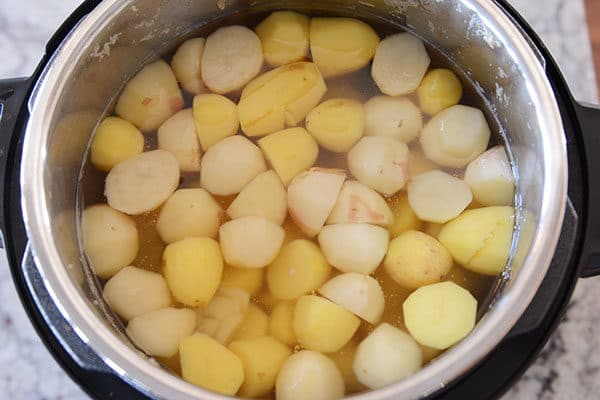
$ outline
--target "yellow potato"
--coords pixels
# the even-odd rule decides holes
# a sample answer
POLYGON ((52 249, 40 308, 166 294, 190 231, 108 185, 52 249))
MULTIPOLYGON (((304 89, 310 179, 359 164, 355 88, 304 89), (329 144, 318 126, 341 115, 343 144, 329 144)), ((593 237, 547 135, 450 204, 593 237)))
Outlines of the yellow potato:
POLYGON ((215 240, 208 238, 188 238, 168 245, 163 253, 164 273, 173 295, 179 302, 192 307, 202 306, 208 304, 216 292, 221 280, 223 265, 223 261, 219 245, 215 240))
POLYGON ((278 66, 302 60, 308 56, 309 44, 309 18, 301 14, 290 11, 278 11, 272 13, 255 28, 255 31, 261 40, 265 61, 272 66, 278 66))
POLYGON ((410 207, 407 194, 404 190, 395 194, 394 196, 390 198, 389 203, 391 209, 393 213, 393 223, 388 228, 391 239, 392 239, 409 230, 420 230, 422 223, 414 212, 410 207))
POLYGON ((244 367, 244 382, 239 391, 238 395, 244 397, 250 397, 255 398, 267 395, 275 386, 277 376, 281 367, 285 361, 292 353, 288 347, 269 336, 259 338, 242 340, 233 342, 229 345, 229 349, 241 359, 244 367))
POLYGON ((368 25, 360 20, 349 18, 312 18, 310 29, 310 38, 311 52, 313 59, 325 77, 340 75, 358 70, 367 65, 375 55, 375 51, 380 39, 376 32, 368 25))
POLYGON ((96 130, 90 149, 90 159, 93 165, 98 169, 102 171, 109 171, 115 165, 132 157, 142 152, 144 147, 144 138, 141 132, 130 122, 117 117, 106 117, 100 124, 96 130))
POLYGON ((324 298, 313 295, 307 295, 299 298, 296 305, 293 324, 294 332, 298 341, 305 349, 322 352, 335 352, 341 349, 344 345, 348 343, 360 325, 360 319, 353 314, 342 307, 324 298))
POLYGON ((203 150, 205 151, 214 144, 225 138, 236 134, 239 127, 239 123, 236 105, 226 97, 216 94, 202 94, 194 97, 193 102, 193 112, 197 135, 203 150))
POLYGON ((198 308, 197 313, 198 319, 197 328, 197 332, 209 335, 221 343, 226 344, 230 342, 233 336, 241 325, 245 318, 249 307, 249 294, 242 289, 234 287, 221 287, 207 306, 198 308))
POLYGON ((332 268, 327 262, 323 254, 318 246, 312 242, 304 239, 298 239, 290 242, 284 245, 275 261, 267 267, 267 281, 270 291, 274 297, 285 300, 292 300, 317 289, 325 283, 331 274, 332 268))
POLYGON ((286 126, 291 127, 298 125, 305 117, 319 102, 325 93, 327 88, 320 71, 314 63, 308 62, 297 62, 279 67, 260 76, 249 83, 244 89, 238 105, 238 113, 241 126, 245 134, 249 136, 260 136, 283 130, 286 126))
POLYGON ((171 152, 177 158, 179 165, 181 171, 198 172, 200 169, 200 161, 202 152, 198 140, 192 109, 188 108, 180 111, 171 117, 160 126, 157 134, 158 148, 171 152))
POLYGON ((290 346, 292 346, 297 342, 293 328, 293 323, 295 304, 290 301, 281 301, 274 306, 271 312, 269 328, 269 334, 281 342, 290 346))
POLYGON ((368 100, 364 105, 365 117, 365 135, 374 136, 391 136, 405 143, 409 143, 419 135, 423 127, 423 118, 420 109, 409 99, 405 97, 375 96, 368 100))
POLYGON ((336 365, 343 377, 345 385, 346 393, 347 394, 359 392, 364 390, 365 386, 358 381, 353 369, 353 363, 357 348, 357 344, 354 340, 350 340, 347 344, 338 351, 327 355, 336 365))
POLYGON ((429 71, 425 76, 418 87, 417 92, 420 107, 422 111, 429 115, 434 115, 446 108, 458 104, 462 95, 462 86, 460 81, 456 75, 449 69, 438 68, 429 71))
POLYGON ((335 152, 347 152, 363 136, 365 120, 365 115, 362 103, 355 100, 342 98, 334 98, 326 101, 320 104, 307 115, 306 120, 306 128, 315 138, 320 145, 326 149, 335 152))
POLYGON ((234 396, 237 392, 244 381, 244 371, 243 364, 239 357, 220 343, 206 335, 197 334, 183 339, 179 346, 181 369, 181 374, 184 380, 201 387, 225 395, 234 396))
POLYGON ((238 340, 253 339, 265 336, 268 334, 269 321, 269 317, 257 304, 249 303, 248 310, 244 319, 231 340, 238 340))
POLYGON ((188 40, 181 44, 173 56, 171 63, 171 67, 177 79, 183 88, 190 93, 195 94, 204 93, 208 91, 201 77, 201 60, 204 49, 205 42, 205 38, 194 38, 188 40))
POLYGON ((409 332, 416 341, 423 345, 443 350, 455 344, 468 335, 475 326, 477 307, 477 300, 465 289, 452 282, 443 282, 419 288, 408 297, 403 304, 404 322, 409 332))
POLYGON ((251 295, 254 295, 258 293, 262 287, 264 276, 264 269, 259 269, 237 268, 226 264, 224 267, 222 281, 221 285, 224 287, 236 287, 244 290, 251 295))

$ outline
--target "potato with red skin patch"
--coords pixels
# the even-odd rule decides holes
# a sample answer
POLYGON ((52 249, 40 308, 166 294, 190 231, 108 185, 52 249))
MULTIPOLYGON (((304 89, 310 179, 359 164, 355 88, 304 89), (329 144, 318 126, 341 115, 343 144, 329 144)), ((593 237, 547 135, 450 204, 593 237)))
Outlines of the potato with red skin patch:
POLYGON ((383 198, 375 191, 357 181, 345 181, 334 208, 330 214, 327 223, 329 224, 352 223, 365 223, 386 226, 392 224, 394 220, 392 212, 383 198))

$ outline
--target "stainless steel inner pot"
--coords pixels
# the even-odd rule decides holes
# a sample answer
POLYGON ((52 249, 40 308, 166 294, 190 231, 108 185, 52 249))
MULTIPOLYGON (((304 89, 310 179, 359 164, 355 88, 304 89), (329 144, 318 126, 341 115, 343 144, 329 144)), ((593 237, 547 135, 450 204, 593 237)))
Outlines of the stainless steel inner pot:
POLYGON ((567 163, 565 139, 557 104, 544 72, 544 62, 516 24, 491 0, 363 0, 356 2, 337 0, 321 1, 167 0, 105 0, 80 22, 66 37, 45 68, 29 101, 30 118, 26 130, 21 168, 22 204, 31 250, 47 289, 73 329, 118 375, 147 394, 164 399, 218 399, 223 397, 186 383, 149 360, 131 345, 101 298, 96 281, 89 271, 77 234, 77 187, 81 163, 95 125, 126 80, 159 51, 180 42, 188 33, 209 22, 224 16, 255 10, 289 9, 354 16, 391 22, 416 34, 446 54, 476 82, 503 128, 518 177, 517 204, 518 215, 513 244, 513 257, 488 311, 468 337, 418 373, 389 387, 353 397, 363 399, 419 398, 438 391, 471 368, 497 345, 519 318, 537 290, 552 258, 561 228, 566 201, 567 163))

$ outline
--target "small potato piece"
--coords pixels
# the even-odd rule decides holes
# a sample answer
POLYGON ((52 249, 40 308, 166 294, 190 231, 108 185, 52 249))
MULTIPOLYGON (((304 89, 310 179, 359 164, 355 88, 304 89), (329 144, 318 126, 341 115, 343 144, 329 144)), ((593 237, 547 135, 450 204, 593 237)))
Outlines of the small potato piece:
POLYGON ((147 133, 154 131, 171 116, 182 109, 185 104, 175 76, 168 64, 161 60, 144 67, 127 83, 116 104, 116 114, 122 118, 131 122, 139 128, 142 132, 147 133))
POLYGON ((350 340, 344 347, 337 352, 327 354, 328 357, 334 362, 341 373, 344 380, 346 393, 349 394, 363 391, 365 388, 357 379, 353 369, 353 363, 357 349, 357 344, 355 340, 350 340))
POLYGON ((269 332, 274 338, 287 345, 292 346, 297 342, 293 328, 293 323, 295 307, 294 303, 290 301, 281 301, 274 306, 271 313, 269 328, 269 332))
POLYGON ((194 189, 181 189, 176 191, 165 203, 161 210, 156 224, 156 228, 163 242, 169 244, 190 237, 207 237, 216 238, 223 215, 223 210, 216 201, 212 198, 208 192, 200 188, 194 189))
POLYGON ((417 89, 429 66, 430 60, 424 45, 420 39, 409 33, 398 33, 387 37, 378 44, 374 57, 371 71, 372 77, 382 93, 391 96, 398 96, 408 94, 413 92, 417 89))
POLYGON ((413 290, 423 286, 439 282, 449 273, 453 263, 452 257, 446 248, 434 238, 424 233, 417 231, 408 231, 403 233, 391 241, 389 248, 383 263, 385 269, 392 279, 401 286, 408 289, 413 290))
POLYGON ((372 324, 378 323, 383 313, 385 304, 383 292, 378 282, 372 277, 357 273, 344 273, 333 278, 324 284, 319 290, 320 294, 333 302, 372 324))
POLYGON ((269 318, 267 314, 258 306, 252 303, 250 303, 245 317, 233 337, 233 340, 240 340, 253 339, 266 336, 268 334, 269 318))
POLYGON ((289 185, 287 194, 289 214, 298 227, 308 236, 312 237, 318 234, 324 225, 335 204, 346 176, 344 171, 335 169, 313 168, 308 171, 296 176, 289 185))
POLYGON ((197 310, 198 321, 197 326, 197 331, 210 336, 223 344, 228 344, 241 325, 246 317, 249 306, 249 295, 244 289, 225 287, 221 287, 217 292, 208 305, 197 310))
POLYGON ((391 137, 381 136, 364 137, 352 148, 348 154, 348 165, 351 173, 357 180, 375 190, 387 196, 392 195, 404 187, 408 179, 408 163, 409 153, 408 148, 405 143, 391 137))
POLYGON ((261 42, 258 36, 251 30, 243 26, 233 25, 220 28, 207 37, 201 61, 201 76, 206 86, 212 91, 219 94, 223 94, 242 89, 247 83, 259 73, 263 65, 263 55, 261 42))
POLYGON ((188 238, 168 245, 163 254, 164 274, 173 295, 179 302, 192 307, 202 306, 208 304, 216 292, 221 280, 223 265, 223 261, 219 245, 216 241, 210 238, 188 238))
POLYGON ((365 223, 384 226, 392 224, 394 220, 392 212, 383 198, 375 191, 357 181, 346 181, 343 186, 336 203, 327 220, 327 224, 354 223, 365 223))
POLYGON ((505 150, 502 146, 497 146, 486 151, 468 165, 465 172, 464 181, 470 186, 474 199, 484 206, 507 206, 513 204, 514 191, 515 187, 514 178, 505 150))
POLYGON ((374 55, 380 39, 376 32, 367 24, 359 20, 350 18, 312 18, 310 29, 310 38, 311 52, 313 59, 325 77, 330 77, 344 74, 359 70, 370 62, 374 55))
POLYGON ((355 100, 342 98, 330 99, 320 104, 307 115, 306 120, 306 128, 315 138, 322 147, 328 150, 341 153, 349 151, 356 142, 362 137, 364 132, 365 116, 363 105, 359 102, 355 100))
POLYGON ((141 153, 113 167, 106 178, 105 189, 104 193, 110 206, 118 210, 131 215, 139 215, 154 210, 167 200, 177 187, 179 183, 180 173, 178 160, 169 152, 161 149, 152 151, 141 153))
POLYGON ((412 101, 405 97, 377 96, 367 101, 364 106, 365 114, 365 135, 372 136, 389 136, 397 139, 405 143, 409 143, 419 135, 423 127, 423 117, 420 110, 412 101))
POLYGON ((270 170, 259 175, 245 187, 227 209, 227 213, 231 219, 252 216, 263 217, 278 225, 282 225, 287 216, 287 193, 281 181, 276 172, 270 170))
POLYGON ((185 109, 172 116, 159 127, 157 136, 158 140, 158 148, 171 152, 177 158, 179 165, 181 171, 192 172, 198 172, 200 169, 200 161, 202 152, 199 145, 193 115, 192 109, 185 109))
POLYGON ((318 240, 324 255, 329 263, 342 272, 356 272, 367 275, 371 274, 379 265, 383 259, 387 250, 389 241, 389 232, 384 228, 366 224, 339 224, 325 226, 319 235, 318 240))
POLYGON ((128 265, 136 258, 139 247, 138 233, 135 222, 126 215, 105 205, 96 205, 86 208, 82 215, 83 242, 85 253, 95 274, 104 279, 108 279, 124 267, 128 265))
POLYGON ((181 374, 184 380, 200 387, 225 395, 234 396, 237 392, 244 381, 244 373, 243 364, 239 357, 220 343, 207 335, 200 334, 196 334, 183 339, 179 346, 179 350, 181 367, 181 374))
POLYGON ((193 310, 185 309, 166 308, 159 310, 150 312, 134 318, 127 323, 126 333, 132 339, 134 343, 148 354, 153 356, 166 357, 172 357, 177 353, 180 341, 192 334, 196 327, 196 314, 193 310))
POLYGON ((259 24, 255 29, 256 33, 261 40, 263 53, 266 63, 272 66, 278 66, 287 64, 305 59, 308 55, 309 45, 309 17, 292 11, 278 11, 272 13, 259 24))
POLYGON ((262 217, 249 216, 230 221, 222 225, 219 231, 220 243, 224 259, 229 265, 240 268, 262 268, 269 264, 274 260, 282 246, 285 235, 285 231, 278 225, 262 217))
POLYGON ((455 74, 451 70, 439 68, 430 71, 426 74, 418 88, 417 93, 421 110, 427 114, 432 116, 447 108, 458 104, 462 96, 462 84, 455 74))
POLYGON ((260 149, 245 137, 239 135, 235 135, 224 139, 211 147, 205 154, 202 160, 201 167, 201 186, 210 192, 211 194, 225 196, 240 193, 245 186, 261 173, 266 171, 267 167, 260 149))
POLYGON ((267 267, 267 281, 270 291, 275 298, 286 300, 292 300, 319 288, 326 282, 331 273, 331 267, 327 262, 320 249, 317 245, 310 241, 303 239, 298 239, 290 242, 284 245, 274 262, 267 267))
POLYGON ((173 56, 171 63, 171 67, 177 79, 185 90, 190 93, 196 95, 202 93, 209 92, 201 77, 201 61, 205 44, 205 38, 194 38, 186 41, 179 47, 173 56))
POLYGON ((418 342, 423 345, 443 350, 457 343, 471 332, 475 325, 477 306, 477 300, 465 289, 452 282, 442 282, 419 288, 408 297, 403 304, 403 311, 405 324, 412 337, 418 342))
POLYGON ((420 230, 422 223, 409 205, 408 196, 406 192, 399 192, 391 198, 389 203, 393 214, 393 223, 388 228, 388 230, 392 239, 409 230, 420 230))
POLYGON ((344 395, 344 381, 340 372, 333 361, 324 355, 317 352, 304 350, 290 356, 285 362, 281 368, 276 381, 276 398, 279 400, 334 400, 341 399, 344 395))
POLYGON ((267 159, 286 187, 296 175, 313 166, 317 159, 319 150, 317 143, 307 130, 303 128, 290 128, 270 135, 259 140, 258 144, 264 153, 267 159))
POLYGON ((232 342, 228 348, 237 355, 242 361, 244 368, 244 382, 239 391, 238 396, 255 398, 267 395, 275 386, 277 375, 285 361, 292 353, 288 347, 269 336, 259 338, 243 340, 232 342))
POLYGON ((106 117, 100 124, 96 130, 90 149, 90 158, 93 166, 102 171, 108 171, 117 164, 130 158, 142 152, 144 147, 144 137, 137 127, 128 121, 117 117, 106 117))
POLYGON ((353 364, 354 371, 359 381, 371 389, 377 389, 399 381, 416 372, 422 367, 422 352, 419 346, 410 335, 387 323, 382 323, 366 338, 359 344, 353 364))
POLYGON ((455 105, 444 110, 435 115, 425 126, 420 137, 420 141, 425 155, 431 160, 440 165, 453 168, 463 168, 487 149, 490 137, 490 129, 482 112, 477 108, 461 105, 455 105))
POLYGON ((226 97, 215 94, 201 94, 193 98, 193 114, 197 135, 201 145, 204 151, 208 150, 211 146, 225 138, 236 134, 239 128, 239 122, 236 104, 226 97))
POLYGON ((409 204, 416 214, 421 220, 438 223, 444 223, 458 216, 472 202, 472 195, 468 186, 465 182, 446 173, 438 170, 434 170, 417 176, 412 179, 407 188, 409 204))
POLYGON ((264 269, 258 269, 238 268, 227 265, 225 265, 221 285, 224 287, 237 288, 241 288, 251 295, 254 295, 258 293, 262 287, 264 276, 264 269))
POLYGON ((104 285, 103 296, 112 309, 122 318, 126 321, 153 311, 168 307, 171 303, 171 295, 166 281, 160 274, 129 266, 124 268, 115 275, 104 285))
POLYGON ((313 295, 307 295, 299 298, 296 305, 293 324, 294 332, 299 343, 305 348, 309 350, 324 352, 335 352, 341 349, 352 337, 360 325, 360 320, 349 311, 327 299, 313 295))

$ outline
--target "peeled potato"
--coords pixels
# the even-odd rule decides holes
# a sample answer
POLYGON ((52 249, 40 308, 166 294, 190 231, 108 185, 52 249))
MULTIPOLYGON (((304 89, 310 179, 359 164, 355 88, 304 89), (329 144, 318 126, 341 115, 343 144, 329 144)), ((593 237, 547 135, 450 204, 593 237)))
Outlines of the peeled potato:
POLYGON ((199 145, 193 115, 192 109, 185 109, 172 116, 159 127, 157 136, 158 142, 158 148, 171 152, 177 158, 179 165, 181 171, 192 172, 196 172, 200 170, 200 161, 202 152, 199 145))
POLYGON ((370 188, 356 181, 346 181, 343 185, 336 203, 327 220, 327 224, 354 223, 365 223, 385 226, 394 223, 394 217, 389 207, 383 198, 376 192, 370 188))
POLYGON ((410 335, 387 323, 380 325, 359 344, 353 364, 355 374, 360 382, 372 389, 377 389, 399 381, 416 372, 422 367, 422 352, 419 346, 410 335))
POLYGON ((357 349, 357 344, 355 340, 350 340, 343 348, 336 352, 327 354, 328 357, 334 362, 341 373, 342 374, 345 386, 346 394, 349 394, 363 391, 366 388, 357 380, 356 375, 353 370, 353 363, 357 349))
POLYGON ((251 30, 243 26, 233 25, 220 28, 207 37, 201 61, 201 77, 207 87, 213 92, 222 94, 241 89, 253 78, 259 73, 263 65, 263 55, 261 42, 258 36, 251 30))
POLYGON ((256 33, 261 40, 265 61, 272 66, 278 66, 302 60, 308 56, 309 44, 309 18, 301 14, 290 11, 278 11, 272 13, 259 24, 255 29, 256 33))
POLYGON ((356 71, 367 65, 373 57, 380 39, 376 32, 367 24, 359 20, 351 18, 312 18, 310 29, 310 38, 311 52, 313 59, 325 77, 330 77, 356 71))
POLYGON ((106 117, 100 124, 96 130, 90 149, 90 159, 93 165, 98 169, 102 171, 108 171, 117 164, 130 158, 142 152, 144 147, 144 138, 141 132, 130 122, 117 117, 106 117))
POLYGON ((458 216, 472 201, 472 195, 468 185, 463 181, 439 170, 434 170, 414 177, 408 186, 408 200, 411 207, 415 213, 421 220, 438 223, 444 223, 458 216))
POLYGON ((222 225, 219 231, 220 243, 224 259, 229 265, 240 268, 263 268, 274 260, 282 246, 285 235, 285 231, 278 225, 262 217, 248 216, 250 217, 242 217, 228 222, 222 225))
POLYGON ((471 332, 475 325, 477 306, 477 300, 466 290, 452 282, 443 282, 419 288, 408 297, 403 304, 404 323, 414 339, 421 344, 438 349, 445 349, 457 343, 471 332))
POLYGON ((294 303, 290 301, 281 301, 274 306, 271 312, 271 315, 269 327, 269 334, 282 343, 292 346, 297 342, 293 328, 293 323, 295 307, 294 303))
POLYGON ((392 239, 409 230, 420 230, 422 223, 409 205, 408 197, 406 192, 399 192, 391 198, 389 202, 393 215, 393 223, 387 227, 392 239))
POLYGON ((210 238, 188 238, 177 242, 169 244, 164 251, 163 255, 164 269, 164 274, 174 297, 180 302, 191 307, 196 307, 208 304, 216 292, 221 280, 223 265, 222 255, 218 243, 210 238))
POLYGON ((127 323, 126 333, 131 338, 134 343, 148 354, 153 356, 166 357, 172 357, 177 353, 180 341, 193 333, 196 327, 196 314, 193 310, 185 309, 167 308, 150 312, 134 318, 127 323))
POLYGON ((139 247, 138 232, 134 221, 126 215, 105 205, 95 205, 84 210, 82 217, 83 244, 85 253, 95 274, 104 279, 109 278, 123 268, 128 265, 136 258, 139 247))
POLYGON ((239 127, 239 123, 236 104, 226 97, 215 94, 202 94, 195 97, 193 101, 193 114, 197 135, 201 145, 205 152, 210 147, 225 138, 236 134, 239 127))
POLYGON ((462 95, 462 85, 459 79, 451 70, 447 69, 438 68, 430 71, 426 74, 418 88, 417 93, 421 110, 429 115, 434 115, 446 108, 458 104, 462 95))
POLYGON ((482 112, 477 108, 461 105, 455 105, 444 110, 435 115, 425 126, 420 137, 420 141, 425 155, 430 159, 440 165, 455 168, 462 168, 479 156, 487 148, 490 137, 490 129, 482 112))
POLYGON ((216 201, 212 198, 208 192, 200 188, 194 189, 181 189, 176 191, 165 203, 161 210, 155 227, 164 243, 172 243, 190 237, 207 237, 216 238, 223 215, 223 210, 216 201))
POLYGON ((308 171, 296 176, 290 184, 288 188, 288 207, 290 215, 296 224, 307 236, 311 237, 316 235, 320 232, 335 204, 346 176, 344 171, 335 169, 313 168, 308 171))
POLYGON ((387 250, 389 241, 389 232, 384 228, 366 224, 339 224, 325 226, 319 235, 318 240, 324 255, 329 263, 342 272, 356 272, 367 275, 371 274, 379 265, 383 259, 387 250))
POLYGON ((404 187, 408 179, 408 161, 409 153, 408 148, 405 143, 391 137, 381 136, 364 137, 352 148, 348 154, 348 165, 351 173, 358 181, 387 196, 392 195, 404 187))
POLYGON ((171 116, 183 108, 184 104, 183 98, 174 74, 168 64, 161 60, 145 66, 127 83, 117 102, 116 109, 117 115, 133 123, 143 132, 150 132, 156 129, 171 116))
POLYGON ((331 273, 331 267, 326 260, 318 246, 312 242, 304 239, 298 239, 290 242, 284 245, 274 262, 267 267, 267 282, 271 293, 278 299, 292 300, 319 288, 326 282, 331 273))
POLYGON ((315 138, 322 147, 333 152, 346 152, 363 136, 365 121, 365 113, 362 104, 356 100, 341 98, 330 99, 320 104, 307 115, 306 120, 306 128, 315 138))
POLYGON ((127 321, 150 312, 168 307, 171 303, 171 295, 166 281, 160 274, 129 266, 124 268, 115 275, 105 284, 103 292, 103 297, 115 312, 122 318, 127 321))
POLYGON ((303 128, 290 128, 270 135, 259 140, 258 144, 264 153, 267 159, 286 187, 295 176, 313 166, 317 159, 318 155, 318 144, 308 132, 303 128))
POLYGON ((391 96, 398 96, 408 94, 413 92, 417 89, 429 66, 430 60, 424 45, 420 39, 409 33, 398 33, 387 37, 380 42, 377 46, 373 61, 371 73, 373 79, 382 93, 391 96))
POLYGON ((223 344, 228 344, 241 325, 246 317, 249 305, 249 294, 242 289, 235 287, 221 287, 209 303, 204 307, 199 308, 197 312, 198 319, 197 326, 197 331, 210 336, 223 344))
POLYGON ((234 219, 249 216, 254 216, 263 217, 278 225, 282 225, 287 215, 287 193, 279 177, 273 170, 269 170, 260 174, 249 183, 240 193, 227 209, 227 213, 231 219, 234 219))
POLYGON ((264 269, 258 269, 238 268, 227 265, 225 265, 221 285, 224 287, 241 288, 251 295, 254 295, 258 293, 262 287, 264 276, 264 269))
POLYGON ((365 116, 365 135, 372 136, 389 136, 397 139, 405 143, 409 143, 419 135, 423 127, 423 117, 420 110, 412 101, 405 97, 377 96, 367 101, 364 106, 365 116))
POLYGON ((250 303, 245 317, 233 337, 233 340, 238 340, 253 339, 266 336, 268 334, 269 318, 267 314, 258 306, 256 304, 250 303))
POLYGON ((186 41, 179 47, 173 56, 171 64, 175 76, 185 90, 193 94, 197 94, 204 93, 208 91, 201 77, 201 59, 203 54, 205 42, 205 38, 194 38, 186 41))
POLYGON ((174 192, 178 185, 180 176, 179 165, 177 158, 169 152, 164 150, 155 150, 142 153, 118 164, 111 169, 106 179, 104 193, 110 206, 118 210, 131 215, 143 214, 159 207, 174 192))
POLYGON ((513 204, 514 191, 515 187, 514 178, 505 150, 502 146, 496 146, 486 151, 468 165, 465 172, 464 181, 470 186, 474 199, 484 206, 507 206, 513 204))
POLYGON ((202 160, 201 167, 201 186, 213 194, 224 196, 238 193, 242 191, 246 185, 261 173, 267 170, 266 164, 260 149, 245 137, 239 135, 235 135, 224 139, 212 146, 205 154, 202 160))

